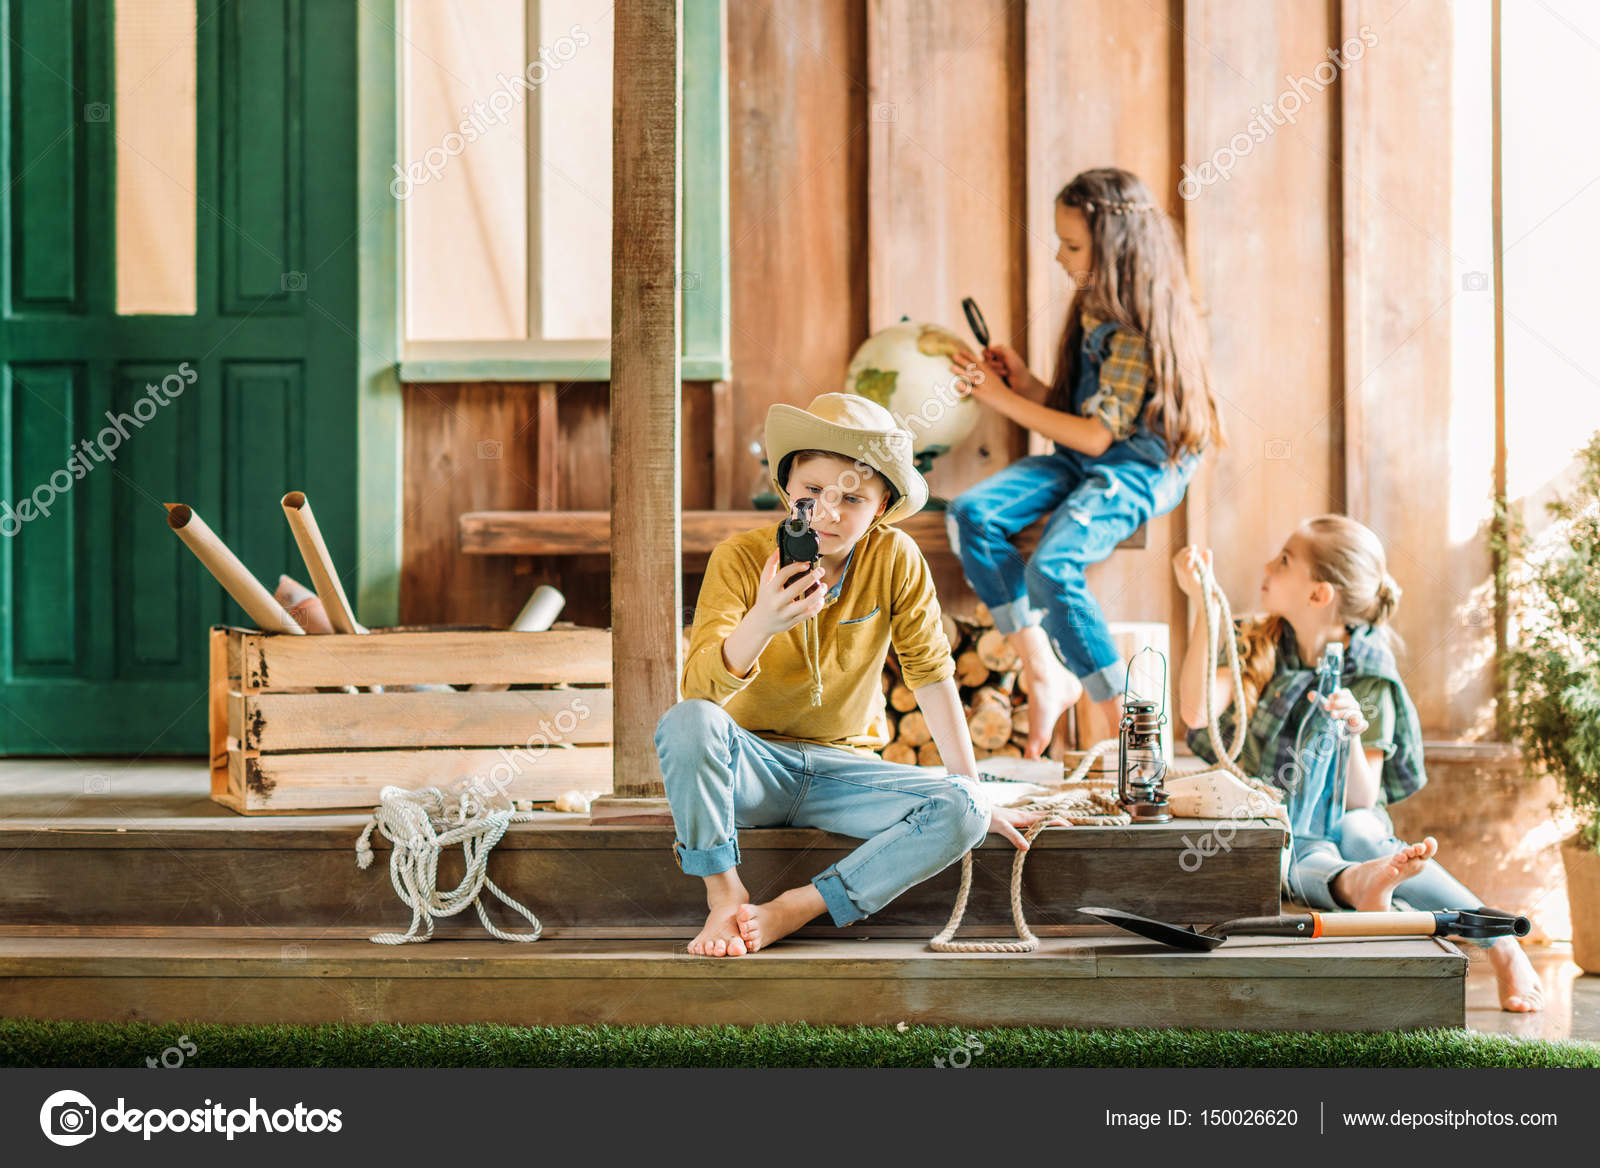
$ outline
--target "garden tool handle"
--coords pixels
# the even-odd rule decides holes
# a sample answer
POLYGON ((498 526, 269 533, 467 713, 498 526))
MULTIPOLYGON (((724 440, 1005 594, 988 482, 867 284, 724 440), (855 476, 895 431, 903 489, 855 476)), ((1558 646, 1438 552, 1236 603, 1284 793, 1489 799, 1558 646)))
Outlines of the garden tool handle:
POLYGON ((1311 914, 1316 922, 1312 937, 1433 936, 1439 931, 1437 916, 1434 912, 1420 911, 1389 912, 1336 912, 1311 914))

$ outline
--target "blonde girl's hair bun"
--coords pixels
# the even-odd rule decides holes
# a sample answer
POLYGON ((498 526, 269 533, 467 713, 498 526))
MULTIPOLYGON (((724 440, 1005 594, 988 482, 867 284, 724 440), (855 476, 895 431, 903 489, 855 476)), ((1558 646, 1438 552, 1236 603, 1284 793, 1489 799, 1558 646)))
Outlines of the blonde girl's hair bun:
POLYGON ((1376 593, 1376 602, 1375 623, 1382 624, 1391 620, 1401 598, 1402 590, 1392 576, 1385 572, 1376 593))

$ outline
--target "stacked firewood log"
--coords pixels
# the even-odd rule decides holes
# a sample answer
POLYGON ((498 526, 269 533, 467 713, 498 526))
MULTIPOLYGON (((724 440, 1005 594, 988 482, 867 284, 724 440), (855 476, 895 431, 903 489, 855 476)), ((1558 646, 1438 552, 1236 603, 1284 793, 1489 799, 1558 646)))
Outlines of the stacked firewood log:
MULTIPOLYGON (((943 612, 942 619, 956 665, 955 674, 977 759, 999 756, 1022 757, 1028 734, 1027 695, 1018 655, 1004 634, 995 629, 988 608, 979 602, 971 620, 943 612)), ((882 676, 891 741, 879 754, 887 762, 922 765, 944 765, 913 692, 902 681, 898 661, 891 650, 882 676)))

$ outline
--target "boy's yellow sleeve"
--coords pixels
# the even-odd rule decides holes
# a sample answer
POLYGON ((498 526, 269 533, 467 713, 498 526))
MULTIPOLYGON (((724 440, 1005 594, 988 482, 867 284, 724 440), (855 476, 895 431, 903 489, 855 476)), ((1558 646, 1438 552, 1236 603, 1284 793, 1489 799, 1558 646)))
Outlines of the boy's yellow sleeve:
POLYGON ((930 571, 921 550, 910 536, 896 529, 896 553, 892 582, 891 641, 901 666, 903 683, 913 691, 955 676, 951 647, 941 622, 941 611, 930 571))
POLYGON ((727 667, 722 650, 723 643, 737 626, 754 601, 759 582, 740 561, 737 554, 725 540, 714 548, 708 560, 695 609, 695 619, 681 684, 684 699, 706 699, 722 705, 752 682, 760 673, 759 659, 746 677, 737 677, 727 667))

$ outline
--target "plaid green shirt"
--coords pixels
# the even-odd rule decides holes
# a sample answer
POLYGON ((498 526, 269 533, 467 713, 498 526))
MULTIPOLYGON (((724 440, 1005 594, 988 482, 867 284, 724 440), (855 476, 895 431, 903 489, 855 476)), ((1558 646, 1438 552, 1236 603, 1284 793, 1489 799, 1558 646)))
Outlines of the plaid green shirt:
MULTIPOLYGON (((1380 778, 1380 803, 1395 803, 1415 793, 1426 784, 1419 719, 1387 644, 1368 625, 1350 626, 1341 683, 1347 688, 1365 679, 1386 684, 1395 708, 1391 750, 1386 743, 1380 778)), ((1294 774, 1294 746, 1300 727, 1313 708, 1305 695, 1315 684, 1315 668, 1300 662, 1297 639, 1291 626, 1285 621, 1276 652, 1276 673, 1268 680, 1252 713, 1241 758, 1253 752, 1258 760, 1254 773, 1263 780, 1284 787, 1278 776, 1294 774)), ((1190 728, 1185 739, 1195 754, 1214 764, 1218 757, 1207 728, 1190 728)), ((1231 703, 1217 718, 1225 744, 1232 742, 1237 712, 1231 703)))
MULTIPOLYGON (((1085 416, 1100 418, 1118 441, 1131 437, 1137 430, 1152 372, 1149 346, 1144 337, 1126 327, 1119 327, 1111 333, 1107 353, 1100 366, 1098 390, 1085 400, 1080 412, 1085 416)), ((1081 319, 1084 335, 1088 334, 1104 321, 1085 311, 1081 319)))

